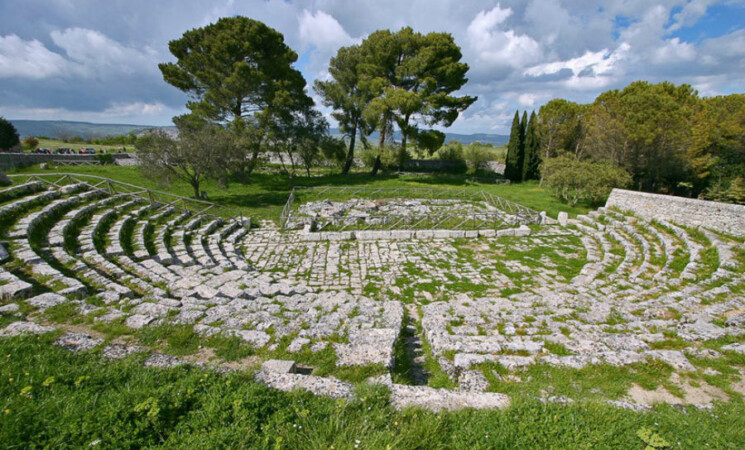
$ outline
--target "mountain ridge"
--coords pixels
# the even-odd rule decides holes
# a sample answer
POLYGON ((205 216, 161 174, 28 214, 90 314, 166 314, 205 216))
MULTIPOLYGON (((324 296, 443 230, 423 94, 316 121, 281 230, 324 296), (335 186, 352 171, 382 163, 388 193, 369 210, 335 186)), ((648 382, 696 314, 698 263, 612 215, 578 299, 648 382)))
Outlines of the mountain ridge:
MULTIPOLYGON (((175 130, 175 126, 159 126, 128 124, 119 124, 113 123, 103 124, 80 121, 52 120, 19 120, 7 119, 15 126, 22 138, 29 136, 44 136, 61 139, 79 136, 87 139, 100 138, 111 136, 126 135, 131 133, 139 134, 151 129, 160 129, 175 130)), ((506 145, 509 136, 497 134, 480 133, 466 134, 446 132, 446 142, 458 141, 464 144, 469 144, 475 142, 490 143, 496 146, 506 145)), ((330 128, 330 134, 334 136, 342 136, 338 128, 330 128)), ((398 130, 394 134, 394 139, 400 140, 401 136, 398 130)), ((374 132, 370 140, 378 141, 374 132)))

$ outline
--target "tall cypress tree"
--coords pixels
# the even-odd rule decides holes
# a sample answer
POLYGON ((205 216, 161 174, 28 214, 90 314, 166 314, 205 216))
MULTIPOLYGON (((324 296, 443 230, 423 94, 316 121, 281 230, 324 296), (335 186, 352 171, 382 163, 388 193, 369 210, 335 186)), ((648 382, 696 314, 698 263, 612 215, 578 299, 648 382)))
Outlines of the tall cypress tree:
POLYGON ((506 159, 505 170, 504 176, 512 182, 520 181, 522 168, 518 164, 520 158, 520 154, 522 143, 522 135, 520 127, 520 122, 519 111, 516 111, 513 121, 510 134, 506 159))
POLYGON ((523 181, 523 170, 525 158, 525 154, 526 130, 528 124, 528 120, 527 111, 524 111, 520 123, 520 142, 517 163, 517 169, 516 171, 518 179, 517 181, 523 181))
POLYGON ((525 156, 522 173, 522 180, 528 180, 539 179, 540 151, 539 153, 540 145, 537 129, 537 117, 534 111, 531 114, 525 133, 525 156))

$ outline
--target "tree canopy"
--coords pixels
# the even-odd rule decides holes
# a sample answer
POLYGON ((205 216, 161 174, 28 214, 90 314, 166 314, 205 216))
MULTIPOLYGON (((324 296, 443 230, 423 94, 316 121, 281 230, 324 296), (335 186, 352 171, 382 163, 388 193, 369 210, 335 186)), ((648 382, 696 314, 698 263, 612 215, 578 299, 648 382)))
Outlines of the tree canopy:
POLYGON ((269 116, 313 106, 312 100, 304 93, 306 83, 301 73, 291 66, 297 59, 297 54, 284 43, 283 35, 260 21, 239 17, 223 18, 212 24, 185 32, 181 38, 169 42, 169 49, 178 61, 158 64, 165 81, 190 95, 193 100, 186 105, 196 116, 215 122, 226 122, 251 118, 259 122, 269 116))
POLYGON ((193 189, 195 198, 201 198, 200 184, 208 178, 226 178, 232 162, 242 157, 238 143, 230 133, 222 127, 213 124, 200 127, 190 128, 181 126, 179 138, 172 137, 162 130, 157 130, 139 138, 136 145, 141 169, 147 175, 169 185, 175 178, 187 182, 193 189))
POLYGON ((372 98, 371 92, 362 88, 360 81, 361 64, 363 60, 362 50, 359 45, 340 48, 337 55, 331 59, 328 69, 332 79, 326 81, 316 80, 313 87, 321 97, 324 105, 333 108, 332 116, 338 123, 340 131, 350 137, 349 146, 342 173, 348 173, 354 160, 354 151, 358 132, 362 134, 363 138, 371 132, 365 121, 363 113, 372 98))
POLYGON ((537 125, 541 151, 540 158, 543 164, 557 156, 571 156, 578 160, 606 161, 622 167, 632 176, 632 187, 647 191, 738 201, 741 179, 745 177, 745 95, 741 94, 703 98, 689 85, 675 85, 669 82, 653 83, 638 81, 620 90, 610 90, 599 95, 592 104, 582 105, 556 98, 540 108, 537 125))
MULTIPOLYGON (((374 128, 379 132, 378 152, 383 152, 390 141, 395 127, 401 130, 402 142, 398 151, 405 153, 408 140, 414 139, 433 149, 441 140, 439 135, 427 129, 433 126, 450 126, 462 111, 475 101, 476 97, 451 95, 466 83, 467 64, 460 62, 462 55, 452 36, 446 33, 421 34, 407 27, 396 32, 381 30, 372 33, 358 46, 341 48, 329 68, 333 81, 316 83, 316 89, 327 104, 335 109, 335 117, 340 121, 343 131, 349 133, 365 128, 365 136, 374 128)), ((381 167, 379 154, 373 169, 374 174, 381 167)))
POLYGON ((19 135, 14 125, 9 121, 3 117, 0 117, 0 150, 9 150, 19 145, 20 141, 19 135))

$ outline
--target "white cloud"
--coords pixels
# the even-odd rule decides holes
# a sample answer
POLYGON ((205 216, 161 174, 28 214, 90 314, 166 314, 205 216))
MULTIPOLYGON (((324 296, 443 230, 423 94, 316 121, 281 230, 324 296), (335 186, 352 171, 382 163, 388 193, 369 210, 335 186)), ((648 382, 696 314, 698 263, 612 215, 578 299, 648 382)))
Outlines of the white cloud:
POLYGON ((103 123, 121 123, 167 125, 171 125, 171 118, 175 115, 182 113, 179 109, 170 108, 161 103, 152 103, 135 102, 131 103, 114 103, 101 110, 72 110, 63 107, 51 108, 37 107, 39 108, 29 107, 0 106, 0 116, 11 117, 15 119, 56 120, 89 121, 103 123))
POLYGON ((680 39, 676 37, 676 38, 665 40, 662 45, 654 49, 652 61, 658 64, 673 63, 691 61, 696 58, 696 53, 695 46, 692 44, 680 41, 680 39))
POLYGON ((354 41, 351 37, 334 17, 320 10, 314 14, 305 9, 298 19, 300 39, 306 43, 314 46, 319 49, 325 50, 330 49, 335 50, 340 47, 352 44, 354 41))
POLYGON ((520 105, 526 107, 533 107, 536 102, 542 97, 534 93, 524 93, 519 95, 517 100, 520 105))
POLYGON ((300 68, 309 83, 328 76, 328 62, 341 46, 353 44, 377 29, 397 30, 408 25, 421 32, 442 31, 452 34, 470 68, 469 81, 459 93, 479 96, 479 100, 462 114, 451 129, 455 132, 507 132, 515 109, 535 109, 555 97, 590 103, 604 89, 622 88, 635 79, 691 84, 707 96, 745 91, 745 32, 742 25, 720 37, 698 41, 684 37, 709 35, 714 1, 737 12, 736 0, 609 0, 598 3, 590 0, 473 0, 457 2, 450 0, 304 0, 133 0, 84 6, 92 0, 69 1, 25 0, 18 2, 0 2, 0 112, 7 117, 49 118, 167 124, 171 116, 185 111, 186 95, 164 82, 156 63, 174 60, 167 47, 168 40, 180 38, 184 31, 216 22, 219 18, 241 15, 263 22, 282 33, 288 46, 301 55, 300 68), (674 31, 687 27, 685 35, 678 36, 674 31))
POLYGON ((471 22, 466 31, 468 37, 469 45, 473 48, 480 59, 486 62, 502 66, 521 67, 538 59, 541 55, 540 45, 529 36, 516 34, 512 29, 504 31, 497 27, 513 14, 512 8, 501 8, 499 2, 492 10, 479 12, 471 22))
POLYGON ((696 23, 699 19, 705 15, 709 6, 717 0, 691 0, 685 4, 681 10, 673 16, 674 23, 669 28, 669 30, 673 31, 686 26, 690 26, 696 23))
POLYGON ((99 31, 82 28, 69 28, 61 31, 57 30, 52 31, 50 35, 54 44, 63 49, 70 60, 78 65, 79 72, 90 75, 112 70, 127 73, 133 73, 141 70, 154 69, 157 59, 153 50, 147 47, 140 50, 124 46, 118 42, 111 39, 99 31))
POLYGON ((0 36, 0 78, 7 78, 14 77, 36 79, 42 79, 58 75, 63 72, 67 62, 59 55, 49 50, 38 40, 27 41, 14 34, 4 36, 0 36))
POLYGON ((626 43, 622 43, 615 51, 610 52, 606 49, 596 52, 587 52, 581 56, 567 60, 541 64, 531 67, 524 71, 525 75, 533 77, 556 74, 564 70, 569 70, 572 75, 561 82, 563 86, 570 89, 583 90, 599 89, 608 86, 618 79, 620 69, 617 67, 621 61, 625 60, 631 47, 626 43))

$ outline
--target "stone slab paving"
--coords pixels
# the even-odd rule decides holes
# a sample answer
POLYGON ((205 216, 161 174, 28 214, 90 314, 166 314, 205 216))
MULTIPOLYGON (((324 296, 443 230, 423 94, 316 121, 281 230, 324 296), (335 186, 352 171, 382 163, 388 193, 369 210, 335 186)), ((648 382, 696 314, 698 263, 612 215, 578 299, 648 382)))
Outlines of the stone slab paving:
MULTIPOLYGON (((708 230, 697 231, 664 221, 653 223, 604 208, 560 224, 468 235, 436 230, 420 234, 405 230, 377 231, 369 235, 351 233, 343 239, 304 231, 281 232, 269 223, 250 231, 234 221, 185 214, 168 207, 159 209, 127 196, 109 196, 79 185, 59 190, 32 189, 0 211, 16 218, 6 246, 14 269, 0 268, 1 314, 19 314, 19 300, 39 313, 71 301, 82 314, 96 313, 95 322, 120 321, 133 330, 170 323, 191 327, 202 336, 236 337, 258 349, 291 353, 333 351, 337 366, 395 367, 394 349, 408 313, 407 329, 427 344, 429 353, 420 357, 435 360, 460 390, 444 392, 425 387, 391 385, 401 404, 438 408, 506 406, 508 398, 484 392, 489 385, 480 368, 493 363, 513 373, 540 363, 574 370, 601 363, 616 366, 662 362, 682 374, 698 370, 691 358, 722 357, 701 343, 727 337, 738 339, 745 334, 744 244, 708 230), (145 251, 147 229, 158 255, 145 251), (47 235, 44 243, 29 239, 40 231, 47 235)), ((262 369, 259 379, 281 390, 293 386, 344 398, 350 391, 344 381, 262 369)), ((47 332, 49 328, 20 320, 0 331, 1 335, 47 332)), ((90 337, 66 335, 61 345, 85 349, 103 344, 90 337)), ((166 355, 152 355, 147 364, 162 367, 185 363, 166 355)), ((126 348, 111 346, 103 352, 113 358, 132 353, 126 348)), ((721 349, 742 354, 744 344, 737 342, 721 349)), ((412 208, 432 207, 414 202, 412 208)), ((403 207, 390 201, 385 207, 403 207)))

